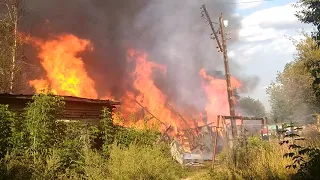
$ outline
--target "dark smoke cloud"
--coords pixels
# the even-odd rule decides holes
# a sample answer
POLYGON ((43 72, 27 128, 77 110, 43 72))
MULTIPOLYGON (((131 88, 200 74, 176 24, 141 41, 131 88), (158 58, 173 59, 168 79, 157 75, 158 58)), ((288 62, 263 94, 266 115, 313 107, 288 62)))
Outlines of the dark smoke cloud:
POLYGON ((243 76, 239 78, 244 85, 240 89, 239 87, 239 92, 242 93, 248 93, 253 91, 258 85, 260 81, 260 78, 257 76, 243 76))
MULTIPOLYGON (((203 106, 204 101, 200 78, 198 74, 200 69, 204 67, 207 71, 218 70, 223 70, 223 61, 221 55, 216 50, 216 42, 210 38, 211 31, 205 20, 201 17, 200 6, 205 3, 213 21, 218 21, 219 13, 224 13, 225 19, 229 20, 230 27, 226 30, 231 33, 232 40, 228 44, 237 39, 237 31, 240 26, 240 20, 232 16, 235 7, 232 0, 227 1, 197 0, 106 0, 54 0, 50 1, 38 0, 27 0, 25 5, 29 13, 22 21, 21 27, 23 31, 37 37, 48 38, 52 35, 63 33, 71 33, 83 38, 91 40, 95 50, 89 53, 82 54, 89 74, 96 82, 97 91, 102 97, 110 89, 119 97, 123 91, 123 84, 128 78, 125 71, 128 66, 126 59, 127 48, 136 48, 147 52, 151 60, 167 65, 167 78, 156 77, 157 85, 177 103, 189 103, 203 106), (49 19, 49 23, 44 22, 49 19)), ((236 63, 231 62, 231 69, 241 69, 236 63)))

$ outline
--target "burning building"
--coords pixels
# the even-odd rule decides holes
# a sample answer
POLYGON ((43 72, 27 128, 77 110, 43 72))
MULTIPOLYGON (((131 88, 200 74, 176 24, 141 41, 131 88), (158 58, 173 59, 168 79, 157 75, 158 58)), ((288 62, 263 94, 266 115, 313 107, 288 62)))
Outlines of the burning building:
MULTIPOLYGON (((213 17, 218 16, 222 12, 229 21, 228 31, 232 34, 233 40, 237 39, 237 30, 239 26, 237 17, 231 15, 233 11, 233 7, 223 1, 201 0, 197 1, 189 0, 164 1, 152 0, 111 0, 107 1, 95 0, 78 1, 74 0, 57 0, 53 1, 31 0, 26 3, 24 8, 32 12, 26 17, 22 17, 19 26, 26 51, 27 62, 39 68, 37 70, 33 70, 27 85, 31 88, 29 93, 39 92, 43 89, 51 89, 53 93, 58 95, 92 99, 112 100, 121 102, 121 107, 117 108, 126 121, 123 126, 129 126, 147 121, 150 125, 161 122, 161 131, 166 132, 171 136, 176 137, 182 130, 215 123, 217 115, 229 115, 229 109, 226 83, 223 74, 217 70, 223 69, 223 62, 213 43, 210 38, 210 30, 205 26, 199 10, 200 6, 205 3, 213 17), (206 123, 202 120, 195 121, 204 110, 207 115, 206 123), (129 120, 132 114, 136 115, 134 122, 129 120)), ((231 78, 233 90, 243 86, 242 79, 239 74, 231 78)), ((237 66, 237 72, 241 72, 239 67, 234 61, 230 60, 231 70, 237 66)))
MULTIPOLYGON (((205 69, 200 69, 198 76, 200 85, 197 90, 203 91, 206 100, 202 106, 202 108, 195 105, 184 106, 176 101, 167 94, 161 87, 156 80, 155 74, 164 79, 167 77, 167 68, 164 64, 160 64, 150 60, 148 54, 135 49, 127 49, 127 62, 133 66, 127 69, 127 74, 128 80, 121 85, 126 89, 122 96, 115 96, 114 92, 110 89, 106 89, 105 97, 99 97, 98 92, 95 87, 96 83, 89 75, 85 67, 84 60, 78 55, 87 51, 94 51, 94 47, 89 39, 83 39, 71 34, 63 34, 55 36, 48 40, 44 40, 30 36, 25 36, 24 41, 28 44, 32 45, 38 52, 38 57, 42 66, 46 73, 41 78, 30 80, 29 84, 38 92, 44 89, 49 88, 54 93, 58 95, 79 97, 95 99, 116 99, 120 101, 122 105, 118 110, 123 114, 125 119, 134 114, 139 118, 144 121, 144 117, 139 116, 139 112, 145 111, 155 117, 149 121, 151 124, 155 121, 160 121, 163 125, 162 129, 165 130, 169 126, 173 127, 170 132, 173 135, 177 134, 178 129, 185 129, 201 125, 205 122, 199 122, 194 125, 193 117, 204 109, 207 113, 207 123, 213 123, 218 114, 228 114, 228 104, 226 86, 225 80, 221 78, 216 78, 207 74, 205 69)), ((241 87, 241 82, 232 76, 233 88, 241 87)))

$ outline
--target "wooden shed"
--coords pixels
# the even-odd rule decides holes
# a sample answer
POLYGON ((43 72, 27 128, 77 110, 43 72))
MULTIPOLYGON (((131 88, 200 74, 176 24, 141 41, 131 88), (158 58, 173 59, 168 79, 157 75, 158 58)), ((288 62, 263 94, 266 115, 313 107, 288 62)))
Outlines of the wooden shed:
MULTIPOLYGON (((95 123, 99 121, 103 108, 108 108, 111 112, 115 109, 117 105, 120 105, 120 102, 116 102, 108 100, 90 99, 76 97, 68 96, 62 96, 65 102, 65 106, 64 111, 61 118, 63 120, 76 120, 95 123)), ((19 113, 23 112, 23 110, 26 106, 27 103, 32 101, 33 95, 22 95, 4 94, 0 94, 0 104, 5 104, 9 105, 9 109, 14 112, 19 113)))

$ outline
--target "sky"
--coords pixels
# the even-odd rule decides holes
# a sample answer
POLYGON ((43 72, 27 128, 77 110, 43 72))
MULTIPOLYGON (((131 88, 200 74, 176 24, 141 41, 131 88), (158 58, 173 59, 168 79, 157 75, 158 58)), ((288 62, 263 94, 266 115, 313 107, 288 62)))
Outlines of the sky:
POLYGON ((312 29, 312 26, 300 23, 294 15, 297 9, 291 5, 298 0, 273 0, 256 2, 260 0, 238 0, 236 13, 235 16, 241 17, 241 22, 242 26, 239 35, 239 39, 235 43, 228 47, 230 59, 231 58, 241 64, 245 69, 246 74, 251 75, 258 75, 260 78, 260 82, 257 88, 252 92, 244 95, 261 100, 266 107, 267 111, 271 109, 268 101, 268 97, 266 93, 266 89, 271 82, 275 80, 278 71, 282 71, 287 62, 293 61, 296 50, 292 42, 289 37, 300 41, 303 37, 298 31, 304 30, 309 33, 312 29), (250 3, 245 3, 243 2, 255 1, 250 3))

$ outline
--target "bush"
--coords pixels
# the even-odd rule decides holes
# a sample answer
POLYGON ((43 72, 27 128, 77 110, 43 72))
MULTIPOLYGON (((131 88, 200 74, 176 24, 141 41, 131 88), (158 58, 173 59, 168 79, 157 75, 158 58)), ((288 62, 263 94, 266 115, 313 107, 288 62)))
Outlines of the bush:
POLYGON ((20 180, 31 179, 33 172, 33 170, 30 165, 32 164, 31 158, 28 155, 30 154, 26 153, 23 155, 18 155, 18 156, 12 153, 8 153, 1 161, 1 171, 0 178, 5 180, 6 179, 10 180, 11 179, 20 180))
POLYGON ((71 170, 77 172, 82 172, 82 170, 80 166, 83 161, 84 161, 82 152, 81 151, 83 147, 83 143, 84 141, 83 137, 87 136, 87 127, 85 124, 78 122, 59 122, 60 131, 61 131, 63 138, 61 138, 59 142, 55 145, 56 152, 57 152, 60 159, 59 162, 61 166, 59 171, 67 173, 66 172, 66 170, 71 170))
POLYGON ((32 145, 30 148, 34 151, 41 153, 46 149, 56 144, 59 139, 60 135, 56 121, 60 114, 62 113, 64 105, 63 99, 61 97, 53 96, 50 94, 40 94, 33 96, 33 102, 29 103, 25 109, 26 128, 29 134, 29 139, 32 145))
MULTIPOLYGON (((246 179, 289 179, 290 175, 294 174, 296 170, 289 170, 285 168, 286 164, 290 162, 288 159, 283 158, 283 154, 288 151, 277 143, 265 141, 258 137, 251 137, 244 143, 237 144, 235 148, 236 162, 235 164, 229 160, 232 160, 231 151, 225 150, 217 156, 222 163, 222 166, 219 171, 227 177, 231 175, 237 177, 237 179, 241 178, 246 179)), ((218 174, 222 174, 215 171, 212 173, 213 177, 217 177, 218 174)))
POLYGON ((86 148, 84 148, 83 151, 84 159, 84 163, 83 168, 85 176, 88 180, 104 180, 109 178, 107 165, 107 161, 98 151, 86 148))
POLYGON ((11 125, 14 120, 15 116, 15 114, 9 111, 7 105, 1 105, 0 103, 0 159, 3 158, 9 149, 10 145, 10 140, 12 135, 11 126, 11 125))
POLYGON ((138 146, 150 146, 154 145, 156 141, 160 138, 160 132, 150 129, 137 129, 131 128, 117 127, 115 138, 117 141, 118 145, 126 147, 133 143, 138 146))
POLYGON ((286 153, 284 156, 291 160, 292 160, 289 165, 287 165, 288 170, 289 169, 296 169, 297 173, 292 176, 292 179, 311 179, 309 180, 315 179, 319 179, 320 177, 319 173, 320 169, 320 157, 319 140, 317 139, 311 139, 307 140, 303 138, 297 138, 300 140, 298 140, 293 137, 298 136, 300 136, 296 134, 292 134, 291 142, 290 144, 290 140, 286 140, 281 142, 281 144, 289 144, 289 148, 290 152, 286 153))
POLYGON ((160 148, 155 146, 153 147, 147 146, 143 147, 132 144, 127 148, 122 148, 114 144, 111 149, 109 162, 108 167, 112 179, 127 180, 135 179, 140 180, 150 180, 148 179, 161 180, 178 179, 182 176, 183 172, 181 166, 177 164, 173 161, 171 157, 167 157, 160 148))
POLYGON ((127 128, 115 126, 110 112, 105 109, 102 113, 102 119, 99 127, 89 126, 80 122, 71 122, 57 121, 60 114, 63 110, 64 105, 63 98, 49 94, 38 94, 33 97, 34 101, 28 104, 21 118, 8 111, 8 106, 0 106, 0 154, 2 158, 0 162, 0 179, 87 179, 91 180, 118 179, 179 179, 183 173, 183 169, 173 161, 168 150, 169 146, 163 143, 156 143, 161 134, 156 130, 146 127, 141 129, 127 128))
POLYGON ((102 118, 100 122, 102 131, 102 140, 104 141, 103 146, 103 151, 107 154, 108 154, 108 150, 109 146, 113 144, 114 140, 115 131, 115 127, 113 123, 112 116, 111 112, 107 109, 105 107, 102 112, 102 118))

